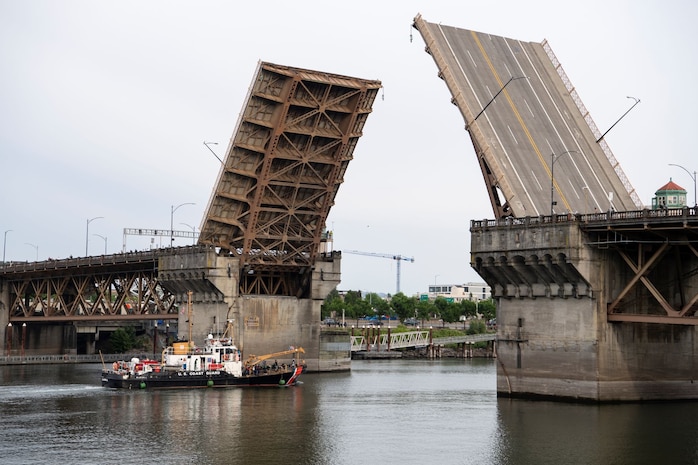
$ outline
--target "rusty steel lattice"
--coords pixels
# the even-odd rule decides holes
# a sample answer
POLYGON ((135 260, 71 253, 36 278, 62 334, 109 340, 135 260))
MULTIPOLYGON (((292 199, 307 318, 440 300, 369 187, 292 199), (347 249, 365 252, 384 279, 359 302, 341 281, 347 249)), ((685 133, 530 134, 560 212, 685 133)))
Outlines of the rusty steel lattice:
POLYGON ((590 246, 605 250, 616 259, 607 261, 610 270, 605 291, 608 295, 607 316, 609 321, 656 323, 684 325, 698 325, 698 291, 695 284, 698 267, 698 208, 648 210, 612 213, 615 221, 582 222, 582 229, 588 234, 590 246))
POLYGON ((6 274, 10 305, 9 312, 11 321, 66 321, 130 319, 139 320, 177 318, 178 314, 174 295, 161 286, 157 279, 156 258, 147 253, 108 256, 97 259, 77 259, 31 264, 11 267, 11 273, 6 274))
POLYGON ((202 224, 199 244, 218 247, 240 258, 240 266, 244 271, 240 291, 253 293, 292 294, 297 292, 299 286, 287 276, 308 270, 315 261, 322 239, 327 217, 381 85, 380 81, 366 80, 261 62, 251 85, 247 99, 225 157, 202 224))

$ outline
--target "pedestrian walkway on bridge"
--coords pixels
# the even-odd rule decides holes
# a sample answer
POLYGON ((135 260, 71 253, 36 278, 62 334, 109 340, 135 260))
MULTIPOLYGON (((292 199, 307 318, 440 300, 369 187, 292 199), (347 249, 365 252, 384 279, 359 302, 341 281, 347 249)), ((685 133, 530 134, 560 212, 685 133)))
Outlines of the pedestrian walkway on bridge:
POLYGON ((428 347, 436 345, 438 346, 450 344, 473 344, 479 342, 495 341, 497 335, 493 333, 455 336, 437 338, 433 338, 429 330, 389 333, 391 332, 381 332, 368 330, 362 335, 351 336, 351 352, 373 352, 388 351, 396 349, 428 347))

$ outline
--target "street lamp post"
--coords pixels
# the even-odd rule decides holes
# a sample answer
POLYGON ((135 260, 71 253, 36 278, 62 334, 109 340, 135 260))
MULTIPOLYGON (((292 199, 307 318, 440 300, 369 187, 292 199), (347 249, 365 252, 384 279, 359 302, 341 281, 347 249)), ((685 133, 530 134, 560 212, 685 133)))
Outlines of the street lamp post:
POLYGON ((13 230, 6 230, 4 233, 3 252, 3 257, 2 261, 3 263, 3 267, 5 264, 5 260, 6 244, 7 234, 13 230))
POLYGON ((587 213, 587 204, 588 206, 587 197, 587 192, 589 191, 589 187, 585 185, 585 186, 582 187, 582 189, 584 193, 584 209, 583 214, 586 215, 587 213))
POLYGON ((482 115, 487 108, 496 98, 508 85, 510 83, 515 80, 522 79, 527 79, 529 76, 520 76, 516 77, 511 77, 489 101, 475 117, 471 122, 466 124, 466 130, 482 115))
POLYGON ((621 121, 636 105, 640 103, 640 100, 630 96, 627 96, 628 99, 632 99, 636 101, 635 102, 618 120, 605 132, 596 140, 596 143, 599 143, 617 123, 621 121))
POLYGON ((196 242, 196 236, 195 238, 196 232, 196 228, 186 223, 179 223, 188 227, 192 230, 193 236, 193 246, 196 242))
POLYGON ((87 219, 86 224, 86 237, 85 254, 86 258, 88 255, 89 235, 89 226, 92 221, 99 219, 103 219, 104 217, 99 216, 101 217, 96 217, 89 219, 87 219))
POLYGON ((551 194, 550 209, 550 213, 551 219, 554 214, 554 206, 555 205, 554 198, 554 166, 556 161, 562 156, 567 154, 576 153, 576 151, 566 151, 558 155, 551 154, 551 194))
POLYGON ((158 328, 157 319, 154 323, 153 330, 153 354, 157 354, 158 353, 157 348, 158 332, 157 334, 158 328))
POLYGON ((35 261, 39 262, 38 261, 38 249, 39 249, 38 245, 37 245, 30 243, 25 243, 25 244, 30 246, 34 248, 36 253, 36 256, 35 261))
POLYGON ((687 172, 692 179, 694 184, 694 206, 698 207, 698 194, 696 186, 697 182, 696 172, 695 170, 691 176, 691 174, 689 170, 682 166, 677 164, 669 164, 669 166, 675 166, 680 168, 687 172))
POLYGON ((103 239, 104 243, 104 255, 108 254, 107 253, 107 241, 108 243, 107 237, 103 236, 99 234, 92 234, 103 239))
POLYGON ((22 330, 21 349, 21 357, 24 358, 25 354, 26 335, 27 327, 26 322, 22 324, 22 330))
POLYGON ((12 346, 12 337, 13 327, 11 322, 9 322, 6 329, 7 339, 7 344, 6 355, 11 356, 12 346))
POLYGON ((185 205, 195 205, 195 203, 183 203, 176 206, 172 205, 171 208, 171 226, 170 231, 171 235, 170 240, 170 247, 173 247, 174 236, 173 233, 173 220, 174 212, 181 207, 185 205))
POLYGON ((222 160, 209 145, 218 145, 218 143, 216 142, 208 142, 204 141, 203 143, 214 156, 218 159, 221 164, 225 164, 224 163, 222 160))

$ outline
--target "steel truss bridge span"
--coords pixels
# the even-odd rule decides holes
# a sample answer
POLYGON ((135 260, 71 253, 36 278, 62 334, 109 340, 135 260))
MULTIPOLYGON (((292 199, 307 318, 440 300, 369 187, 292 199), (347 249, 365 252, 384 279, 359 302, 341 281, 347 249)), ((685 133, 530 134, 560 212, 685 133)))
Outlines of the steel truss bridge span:
POLYGON ((9 322, 57 322, 68 321, 177 319, 176 289, 169 289, 161 283, 158 277, 160 259, 173 253, 194 253, 207 248, 198 246, 172 249, 155 249, 148 251, 59 260, 50 260, 38 262, 8 264, 0 270, 0 286, 6 286, 9 294, 9 322))
POLYGON ((491 341, 496 339, 496 334, 487 334, 469 335, 438 338, 432 338, 430 330, 416 331, 396 333, 391 333, 387 332, 368 336, 351 336, 351 352, 389 350, 416 347, 426 347, 434 344, 438 345, 482 342, 491 341))
POLYGON ((305 297, 309 294, 308 277, 318 255, 322 253, 326 220, 364 127, 376 96, 381 86, 381 82, 260 62, 235 130, 222 162, 221 169, 201 226, 200 244, 218 247, 240 259, 241 274, 240 291, 244 294, 264 289, 273 289, 272 294, 305 297))

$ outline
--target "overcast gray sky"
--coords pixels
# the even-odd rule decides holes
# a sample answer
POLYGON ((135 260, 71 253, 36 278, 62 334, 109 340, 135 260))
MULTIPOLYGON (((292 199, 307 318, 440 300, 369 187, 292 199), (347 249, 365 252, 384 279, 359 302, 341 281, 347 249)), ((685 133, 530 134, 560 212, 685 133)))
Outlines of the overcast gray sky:
MULTIPOLYGON (((476 1, 264 1, 72 1, 0 0, 0 234, 6 233, 6 260, 30 260, 85 255, 87 219, 104 217, 90 222, 89 253, 102 254, 106 242, 109 253, 122 250, 123 228, 169 228, 171 207, 190 202, 174 212, 175 229, 199 228, 220 164, 202 143, 215 140, 221 157, 237 121, 258 60, 382 81, 385 89, 377 98, 326 225, 334 231, 334 248, 414 257, 414 263, 401 262, 401 290, 407 294, 425 292, 430 284, 482 282, 469 265, 470 220, 494 217, 462 119, 411 21, 418 12, 429 21, 536 43, 547 39, 600 130, 605 132, 632 104, 627 95, 642 100, 605 138, 643 201, 649 205, 654 192, 671 178, 693 195, 693 179, 683 170, 667 164, 680 164, 692 172, 698 168, 695 146, 698 62, 697 3, 692 1, 476 1)), ((340 288, 395 293, 396 261, 344 254, 340 288)), ((149 239, 128 237, 126 249, 148 249, 149 239)))

